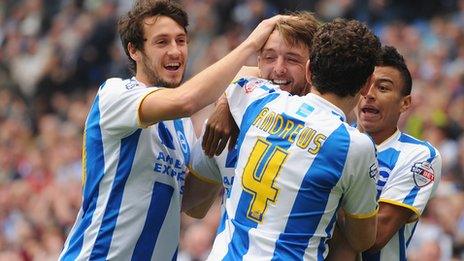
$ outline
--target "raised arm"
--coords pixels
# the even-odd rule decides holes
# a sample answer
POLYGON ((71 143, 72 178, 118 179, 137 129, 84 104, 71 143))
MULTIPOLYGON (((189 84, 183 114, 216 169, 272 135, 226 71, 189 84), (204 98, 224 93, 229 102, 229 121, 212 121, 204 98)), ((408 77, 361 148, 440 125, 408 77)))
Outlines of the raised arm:
POLYGON ((274 28, 276 21, 283 16, 275 16, 261 22, 245 41, 230 53, 220 60, 177 88, 171 89, 161 89, 146 96, 141 103, 139 110, 139 115, 142 125, 150 125, 162 120, 172 119, 189 116, 209 104, 215 101, 224 91, 228 85, 250 56, 261 48, 274 28))

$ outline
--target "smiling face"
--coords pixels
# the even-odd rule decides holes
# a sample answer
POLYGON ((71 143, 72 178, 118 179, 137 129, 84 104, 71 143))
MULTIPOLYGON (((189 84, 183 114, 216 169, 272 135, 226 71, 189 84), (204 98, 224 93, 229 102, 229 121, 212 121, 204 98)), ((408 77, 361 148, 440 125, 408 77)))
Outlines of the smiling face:
POLYGON ((309 51, 307 47, 302 44, 291 45, 285 41, 279 31, 275 30, 271 35, 270 35, 261 52, 258 58, 258 66, 260 70, 262 79, 263 78, 271 80, 274 84, 279 85, 281 89, 289 92, 295 95, 301 94, 304 95, 309 91, 309 85, 306 80, 305 75, 305 69, 306 63, 309 57, 309 51))
POLYGON ((185 30, 171 18, 164 16, 146 18, 143 23, 145 40, 142 50, 136 50, 130 47, 131 58, 136 61, 137 67, 136 78, 141 81, 150 86, 168 87, 172 88, 179 86, 183 78, 188 53, 187 42, 187 36, 185 30))
POLYGON ((397 123, 401 113, 407 110, 411 103, 411 95, 404 96, 402 93, 404 82, 399 71, 393 67, 387 66, 376 66, 373 76, 374 78, 367 94, 359 102, 356 110, 357 113, 358 123, 363 130, 372 136, 377 145, 391 136, 397 129, 397 123))

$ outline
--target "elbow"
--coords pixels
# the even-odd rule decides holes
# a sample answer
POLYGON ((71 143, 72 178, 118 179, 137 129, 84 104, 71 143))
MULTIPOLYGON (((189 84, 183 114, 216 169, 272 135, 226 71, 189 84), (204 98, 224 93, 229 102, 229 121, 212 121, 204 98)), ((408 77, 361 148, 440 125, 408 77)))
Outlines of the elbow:
POLYGON ((367 252, 371 253, 375 253, 379 251, 386 246, 386 245, 389 241, 389 239, 385 237, 386 238, 378 237, 377 237, 374 243, 367 251, 367 252))

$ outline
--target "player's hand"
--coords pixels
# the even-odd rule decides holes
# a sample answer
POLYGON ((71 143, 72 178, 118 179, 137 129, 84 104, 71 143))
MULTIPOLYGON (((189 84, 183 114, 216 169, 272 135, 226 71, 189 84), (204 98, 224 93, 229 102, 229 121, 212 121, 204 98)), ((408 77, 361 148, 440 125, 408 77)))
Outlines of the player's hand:
POLYGON ((274 29, 276 24, 279 19, 291 19, 290 16, 284 15, 276 15, 272 17, 264 20, 255 28, 245 41, 246 43, 251 45, 256 51, 260 50, 274 29))
POLYGON ((235 146, 239 130, 230 112, 230 109, 228 105, 226 97, 221 97, 219 100, 215 110, 208 120, 206 126, 204 136, 203 135, 202 147, 204 151, 206 156, 212 157, 215 155, 220 155, 224 149, 230 138, 229 147, 229 151, 235 146))

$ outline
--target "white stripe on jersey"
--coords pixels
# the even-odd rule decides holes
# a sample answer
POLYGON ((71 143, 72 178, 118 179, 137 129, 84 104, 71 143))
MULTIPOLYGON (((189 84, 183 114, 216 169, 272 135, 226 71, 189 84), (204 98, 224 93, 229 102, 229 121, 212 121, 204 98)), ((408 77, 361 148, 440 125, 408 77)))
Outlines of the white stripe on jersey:
POLYGON ((140 128, 138 120, 138 109, 140 102, 147 94, 156 90, 156 88, 147 88, 134 79, 124 80, 114 78, 108 80, 99 90, 86 122, 83 153, 84 184, 83 191, 83 204, 60 257, 61 260, 115 259, 121 260, 140 259, 162 260, 176 259, 180 221, 180 206, 186 168, 190 161, 190 147, 196 142, 190 118, 160 122, 147 128, 140 128))

